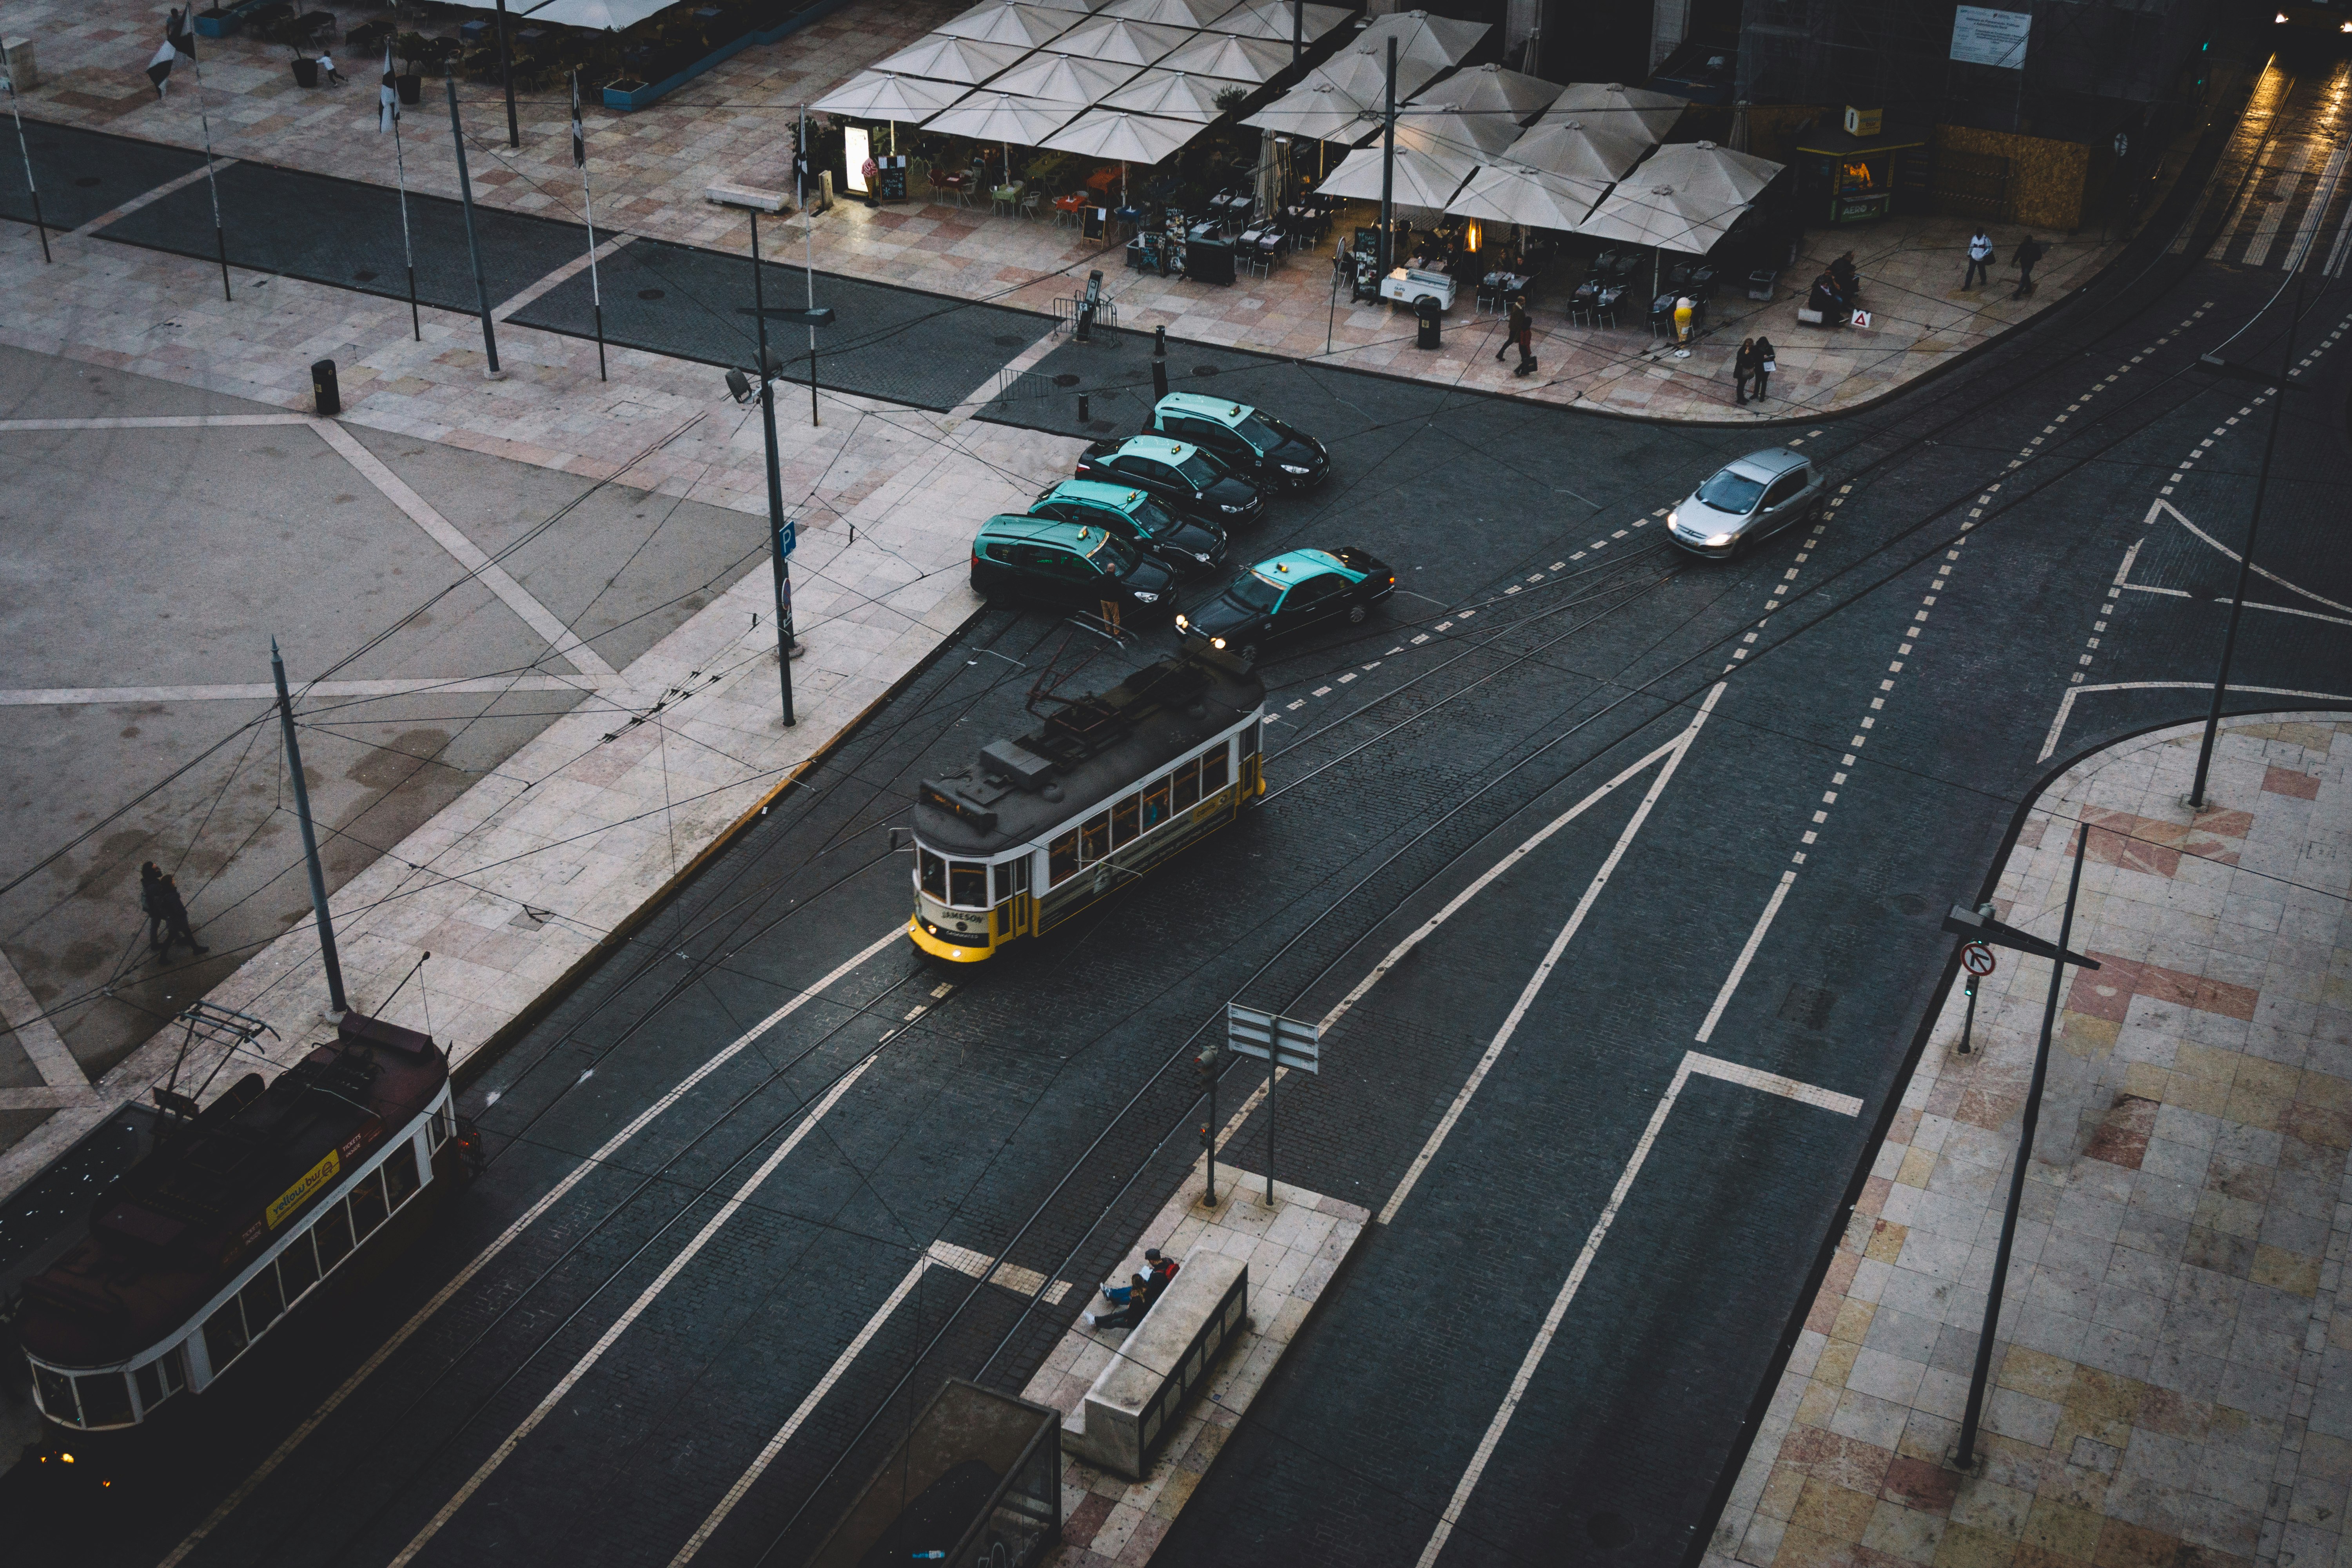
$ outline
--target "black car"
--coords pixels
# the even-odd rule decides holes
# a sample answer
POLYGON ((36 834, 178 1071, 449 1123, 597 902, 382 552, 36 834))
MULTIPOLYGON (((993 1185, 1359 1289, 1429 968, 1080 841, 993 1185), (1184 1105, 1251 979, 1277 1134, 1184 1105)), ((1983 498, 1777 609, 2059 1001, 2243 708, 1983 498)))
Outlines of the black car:
POLYGON ((1174 576, 1166 566, 1125 540, 1099 527, 1024 516, 998 515, 984 522, 971 548, 971 580, 973 590, 984 597, 1009 596, 1029 599, 1059 608, 1097 612, 1105 601, 1136 612, 1140 618, 1156 620, 1172 608, 1174 576))
POLYGON ((1066 481, 1040 495, 1029 510, 1032 516, 1101 527, 1153 555, 1181 576, 1192 577, 1213 570, 1224 562, 1228 542, 1223 531, 1214 524, 1181 516, 1150 493, 1132 485, 1110 485, 1081 479, 1066 481))
POLYGON ((1235 474, 1200 447, 1156 436, 1139 436, 1120 440, 1108 440, 1092 444, 1077 462, 1077 479, 1144 488, 1181 514, 1227 529, 1262 520, 1266 506, 1261 489, 1245 476, 1235 474))
POLYGON ((1198 394, 1172 393, 1158 400, 1147 430, 1200 447, 1232 472, 1252 478, 1267 492, 1306 490, 1325 481, 1332 467, 1323 444, 1259 408, 1198 394))
POLYGON ((1360 549, 1344 547, 1335 552, 1298 550, 1259 563, 1235 574, 1220 593, 1176 617, 1177 630, 1188 637, 1198 637, 1251 665, 1266 647, 1319 627, 1361 623, 1370 605, 1394 592, 1395 575, 1387 565, 1360 549))

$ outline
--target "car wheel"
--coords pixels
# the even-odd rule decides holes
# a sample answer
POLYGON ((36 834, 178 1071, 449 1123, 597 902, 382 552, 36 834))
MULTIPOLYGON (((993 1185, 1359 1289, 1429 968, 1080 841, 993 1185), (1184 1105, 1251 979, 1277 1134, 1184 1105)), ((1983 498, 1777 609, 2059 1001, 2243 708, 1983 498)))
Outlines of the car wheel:
POLYGON ((1360 603, 1350 606, 1346 617, 1348 625, 1360 625, 1365 619, 1368 613, 1366 606, 1360 603))

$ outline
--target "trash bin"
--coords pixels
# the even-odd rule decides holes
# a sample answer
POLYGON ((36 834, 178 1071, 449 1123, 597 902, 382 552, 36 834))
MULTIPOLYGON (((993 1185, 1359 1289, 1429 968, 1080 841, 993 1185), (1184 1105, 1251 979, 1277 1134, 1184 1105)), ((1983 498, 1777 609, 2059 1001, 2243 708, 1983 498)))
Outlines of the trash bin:
POLYGON ((313 363, 310 368, 312 376, 316 411, 320 417, 333 417, 341 413, 341 405, 336 364, 332 359, 321 359, 313 363))
POLYGON ((1418 321, 1416 348, 1433 350, 1440 347, 1441 302, 1433 296, 1423 295, 1414 301, 1413 310, 1418 321))

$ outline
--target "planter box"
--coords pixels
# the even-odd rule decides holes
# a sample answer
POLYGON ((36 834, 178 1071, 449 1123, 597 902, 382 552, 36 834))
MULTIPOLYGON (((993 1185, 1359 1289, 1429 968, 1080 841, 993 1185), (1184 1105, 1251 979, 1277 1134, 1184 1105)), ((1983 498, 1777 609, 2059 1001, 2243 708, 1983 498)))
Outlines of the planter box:
POLYGON ((319 84, 320 75, 316 58, 296 58, 291 63, 293 76, 299 86, 305 89, 315 89, 319 84))
POLYGON ((772 44, 846 5, 848 0, 817 0, 772 28, 747 33, 678 72, 655 82, 632 85, 622 82, 608 84, 601 91, 605 107, 624 113, 644 109, 754 44, 772 44))
POLYGON ((271 0, 242 0, 239 4, 224 7, 218 6, 195 16, 193 20, 193 30, 196 36, 212 38, 222 38, 236 33, 241 27, 246 15, 268 4, 271 0))
POLYGON ((413 107, 421 104, 422 79, 421 74, 407 73, 395 76, 395 89, 398 100, 402 105, 413 107))

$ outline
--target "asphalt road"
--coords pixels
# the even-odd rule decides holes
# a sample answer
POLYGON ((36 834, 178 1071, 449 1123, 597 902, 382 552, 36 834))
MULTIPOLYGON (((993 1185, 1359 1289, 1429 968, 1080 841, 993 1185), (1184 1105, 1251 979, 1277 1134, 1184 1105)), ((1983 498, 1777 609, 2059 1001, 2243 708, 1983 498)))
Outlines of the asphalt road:
MULTIPOLYGON (((1653 514, 1754 437, 1612 420, 1294 365, 1220 361, 1219 376, 1330 439, 1338 475, 1324 493, 1278 508, 1251 546, 1358 542, 1407 569, 1386 617, 1270 664, 1270 795, 1250 817, 1034 952, 945 976, 892 938, 910 895, 888 839, 920 774, 1025 725, 1022 697, 1065 636, 1038 616, 990 612, 468 1092, 497 1157, 441 1231, 366 1299, 271 1348, 236 1424, 132 1512, 100 1561, 153 1562, 211 1514, 185 1563, 670 1562, 800 1406, 806 1413, 696 1560, 798 1563, 943 1374, 1018 1389, 1071 1313, 935 1269, 877 1316, 935 1239, 1087 1285, 1111 1266, 1197 1152, 1189 1047, 1233 997, 1317 1016, 1450 897, 1613 776, 1629 775, 1462 908, 1339 1023, 1318 1078, 1284 1086, 1279 1173, 1385 1212, 1163 1544, 1164 1563, 1676 1563, 1698 1535, 1947 972, 1941 909, 1977 898, 2036 782, 2084 749, 2202 711, 2268 426, 2263 382, 2212 374, 2199 356, 2276 364, 2298 299, 2284 271, 2200 258, 2231 204, 2215 201, 2205 236, 2168 260, 2167 226, 2090 293, 1949 374, 1864 415, 1777 432, 1838 474, 1837 506, 1735 563, 1677 557, 1653 514), (382 1363, 244 1492, 257 1461, 404 1323, 382 1363)), ((2350 290, 2310 279, 2277 450, 2234 681, 2352 703, 2341 526, 2350 290)), ((1107 387, 1147 371, 1134 345, 1076 372, 1107 387)), ((1226 1157, 1262 1169, 1264 1118, 1251 1118, 1226 1157)), ((2238 190, 2260 148, 2222 156, 2213 188, 2238 190)), ((2324 79, 2287 95, 2294 113, 2324 102, 2324 79)))

